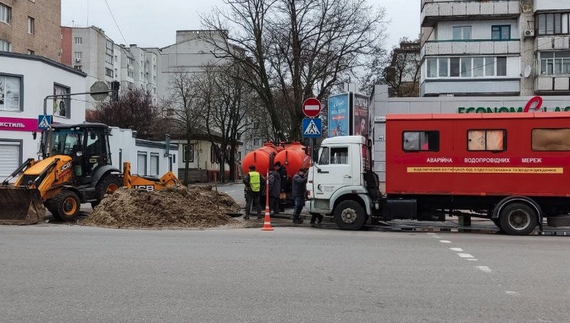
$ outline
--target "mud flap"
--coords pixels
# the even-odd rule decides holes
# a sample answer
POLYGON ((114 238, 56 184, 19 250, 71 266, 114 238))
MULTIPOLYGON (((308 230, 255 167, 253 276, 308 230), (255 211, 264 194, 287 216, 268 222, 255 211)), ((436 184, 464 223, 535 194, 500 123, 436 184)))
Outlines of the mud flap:
POLYGON ((40 193, 37 189, 19 188, 14 188, 0 188, 0 224, 34 224, 43 220, 46 214, 46 210, 43 204, 40 193))

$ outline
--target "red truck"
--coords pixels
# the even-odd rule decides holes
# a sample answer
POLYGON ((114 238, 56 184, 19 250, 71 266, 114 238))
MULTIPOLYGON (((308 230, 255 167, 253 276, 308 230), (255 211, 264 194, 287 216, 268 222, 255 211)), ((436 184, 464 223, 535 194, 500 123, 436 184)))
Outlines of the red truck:
POLYGON ((489 218, 507 234, 528 235, 539 225, 541 230, 544 217, 552 227, 570 225, 570 113, 560 112, 469 114, 425 114, 387 115, 386 120, 385 162, 386 172, 385 192, 381 192, 378 177, 371 169, 372 141, 360 136, 335 137, 324 140, 319 150, 319 158, 310 169, 308 188, 310 196, 307 206, 309 212, 332 216, 341 229, 359 229, 366 223, 392 219, 444 220, 446 216, 467 216, 489 218))

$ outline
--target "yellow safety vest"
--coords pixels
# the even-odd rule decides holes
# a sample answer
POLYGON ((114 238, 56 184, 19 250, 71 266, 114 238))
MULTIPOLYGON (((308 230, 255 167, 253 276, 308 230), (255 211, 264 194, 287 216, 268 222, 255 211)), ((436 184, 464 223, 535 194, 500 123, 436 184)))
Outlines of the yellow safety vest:
POLYGON ((255 171, 250 171, 249 174, 249 179, 251 190, 254 192, 259 192, 261 187, 260 174, 259 172, 255 171))

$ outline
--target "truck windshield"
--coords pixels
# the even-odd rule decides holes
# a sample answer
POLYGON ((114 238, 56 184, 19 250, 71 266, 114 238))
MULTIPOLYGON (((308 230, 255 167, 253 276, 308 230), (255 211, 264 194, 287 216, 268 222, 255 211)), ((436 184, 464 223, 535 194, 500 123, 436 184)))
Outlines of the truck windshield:
POLYGON ((83 150, 81 149, 82 137, 82 131, 72 130, 64 130, 58 131, 56 130, 52 132, 51 141, 48 146, 49 148, 50 156, 59 155, 72 155, 76 151, 83 150))

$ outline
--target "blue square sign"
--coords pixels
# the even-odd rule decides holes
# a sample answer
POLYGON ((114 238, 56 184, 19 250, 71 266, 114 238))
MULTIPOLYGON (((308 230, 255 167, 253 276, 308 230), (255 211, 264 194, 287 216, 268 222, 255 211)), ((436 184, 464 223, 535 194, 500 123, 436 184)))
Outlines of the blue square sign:
POLYGON ((304 138, 320 138, 322 135, 322 120, 318 118, 304 118, 302 127, 303 135, 304 138))
POLYGON ((51 115, 39 115, 38 120, 38 129, 43 130, 48 129, 51 124, 52 124, 53 116, 51 115))

